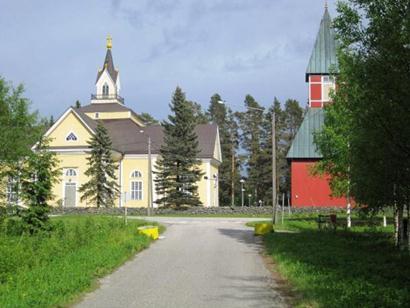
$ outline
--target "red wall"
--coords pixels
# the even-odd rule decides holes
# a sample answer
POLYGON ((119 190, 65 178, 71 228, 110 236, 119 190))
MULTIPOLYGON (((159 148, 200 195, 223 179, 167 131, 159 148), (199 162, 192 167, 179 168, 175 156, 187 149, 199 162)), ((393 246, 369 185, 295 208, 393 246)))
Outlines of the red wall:
POLYGON ((315 177, 311 175, 310 169, 317 160, 293 160, 291 163, 291 205, 294 207, 346 207, 347 202, 345 198, 334 198, 330 197, 331 191, 328 182, 327 177, 315 177))

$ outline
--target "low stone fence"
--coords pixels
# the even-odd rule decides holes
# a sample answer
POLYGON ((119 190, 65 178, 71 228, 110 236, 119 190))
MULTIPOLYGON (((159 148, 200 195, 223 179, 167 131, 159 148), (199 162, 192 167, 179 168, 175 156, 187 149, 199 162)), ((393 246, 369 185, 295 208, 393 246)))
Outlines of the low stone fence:
MULTIPOLYGON (((164 208, 162 207, 153 209, 153 215, 196 215, 200 216, 205 215, 212 215, 216 216, 221 215, 234 215, 261 216, 272 215, 273 211, 272 207, 256 207, 254 206, 250 207, 246 206, 242 207, 194 207, 183 209, 164 208)), ((51 214, 58 215, 92 214, 119 215, 123 215, 126 208, 111 208, 81 207, 56 207, 52 209, 51 214)), ((323 208, 307 207, 305 208, 290 208, 291 213, 301 213, 312 214, 316 213, 320 214, 337 213, 345 213, 345 208, 323 208)), ((138 216, 143 216, 147 215, 147 208, 127 208, 127 215, 138 216)), ((289 207, 284 208, 285 213, 289 213, 289 207)), ((278 207, 278 212, 282 211, 281 207, 278 207)))

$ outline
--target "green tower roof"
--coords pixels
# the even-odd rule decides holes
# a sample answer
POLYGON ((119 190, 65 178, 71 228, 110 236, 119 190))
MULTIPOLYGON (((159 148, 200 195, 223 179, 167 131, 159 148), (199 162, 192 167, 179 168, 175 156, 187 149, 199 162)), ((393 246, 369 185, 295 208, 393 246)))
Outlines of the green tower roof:
POLYGON ((304 158, 322 158, 322 155, 318 151, 314 142, 314 133, 319 132, 324 122, 324 110, 321 108, 309 108, 305 115, 302 123, 297 133, 287 154, 287 159, 304 158))
POLYGON ((325 10, 316 39, 315 43, 310 59, 306 72, 306 79, 307 81, 310 74, 330 74, 330 70, 333 69, 338 70, 338 63, 337 59, 336 52, 337 43, 335 37, 335 33, 332 27, 332 21, 326 6, 325 10))

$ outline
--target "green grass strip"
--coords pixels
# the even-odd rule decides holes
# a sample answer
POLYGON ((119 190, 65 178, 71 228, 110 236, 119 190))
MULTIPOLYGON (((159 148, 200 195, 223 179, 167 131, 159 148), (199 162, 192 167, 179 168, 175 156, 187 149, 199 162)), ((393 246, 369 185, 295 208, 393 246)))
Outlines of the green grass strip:
POLYGON ((273 259, 279 271, 302 296, 295 305, 301 307, 406 307, 410 301, 410 257, 407 253, 398 251, 393 247, 392 238, 392 227, 384 228, 367 225, 358 219, 353 221, 357 226, 348 231, 341 229, 335 232, 331 231, 319 231, 312 216, 288 219, 283 226, 279 225, 277 229, 286 229, 300 232, 294 233, 276 232, 266 235, 265 240, 267 252, 273 259))
POLYGON ((41 234, 34 236, 25 236, 17 237, 0 235, 0 307, 43 307, 60 306, 71 302, 80 294, 91 289, 95 284, 97 279, 109 273, 139 251, 149 246, 150 239, 142 235, 137 234, 137 227, 147 223, 143 221, 129 221, 127 227, 120 218, 95 216, 91 217, 77 216, 53 219, 58 227, 50 234, 41 234))

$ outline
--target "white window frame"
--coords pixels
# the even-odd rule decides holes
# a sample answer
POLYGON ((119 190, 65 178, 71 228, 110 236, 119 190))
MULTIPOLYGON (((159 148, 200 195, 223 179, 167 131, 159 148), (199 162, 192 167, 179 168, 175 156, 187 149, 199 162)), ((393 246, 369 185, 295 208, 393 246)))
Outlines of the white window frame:
POLYGON ((65 140, 69 142, 77 142, 79 139, 75 133, 71 131, 66 135, 65 140), (75 140, 69 139, 68 139, 72 134, 75 138, 75 140))
POLYGON ((142 172, 141 172, 138 170, 133 170, 130 175, 130 178, 142 178, 142 172))
POLYGON ((65 169, 65 176, 70 177, 76 177, 77 175, 77 170, 74 168, 69 168, 65 169))
POLYGON ((130 183, 130 196, 131 200, 136 201, 144 200, 143 199, 143 188, 142 173, 138 170, 133 170, 130 175, 131 180, 130 183))
POLYGON ((19 200, 18 195, 18 181, 17 179, 12 177, 8 177, 7 181, 6 190, 6 200, 8 204, 14 203, 18 204, 19 200))
POLYGON ((102 89, 102 93, 103 97, 108 97, 109 95, 109 87, 108 83, 105 82, 103 85, 102 89))
POLYGON ((135 201, 139 201, 143 200, 143 184, 142 180, 132 180, 130 183, 130 196, 131 200, 135 201))

